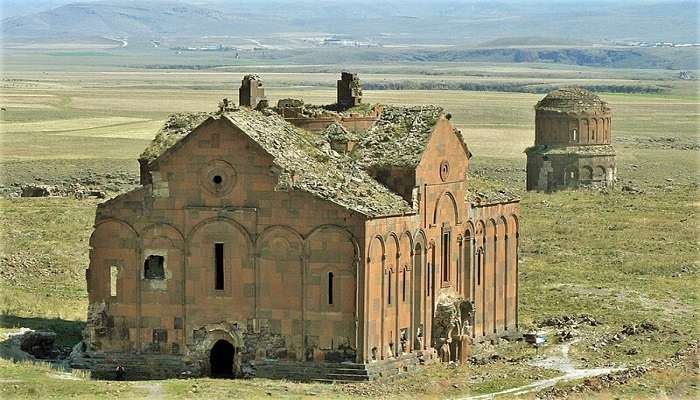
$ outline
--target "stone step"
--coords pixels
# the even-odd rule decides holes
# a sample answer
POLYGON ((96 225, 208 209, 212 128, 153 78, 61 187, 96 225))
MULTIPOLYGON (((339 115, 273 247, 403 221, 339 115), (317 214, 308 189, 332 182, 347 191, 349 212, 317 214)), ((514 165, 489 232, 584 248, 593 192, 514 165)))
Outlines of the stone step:
POLYGON ((325 378, 326 379, 344 382, 345 381, 365 381, 369 380, 370 376, 369 375, 351 374, 327 374, 325 378))

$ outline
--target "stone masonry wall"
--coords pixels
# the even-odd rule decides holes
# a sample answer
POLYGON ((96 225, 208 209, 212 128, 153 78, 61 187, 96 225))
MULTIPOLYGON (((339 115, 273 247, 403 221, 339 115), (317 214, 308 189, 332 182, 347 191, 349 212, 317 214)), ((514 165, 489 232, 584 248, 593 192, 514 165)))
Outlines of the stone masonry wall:
POLYGON ((88 285, 91 303, 104 303, 105 322, 91 338, 90 346, 97 351, 109 351, 199 356, 206 363, 205 355, 197 351, 198 339, 194 332, 211 323, 237 324, 257 334, 247 336, 244 354, 247 359, 276 357, 291 360, 326 359, 341 360, 354 359, 357 353, 356 320, 356 297, 357 265, 362 256, 358 241, 363 235, 362 217, 304 192, 276 191, 276 173, 269 158, 245 137, 215 123, 204 127, 174 155, 163 161, 153 175, 153 184, 102 204, 98 209, 95 231, 91 239, 91 263, 88 272, 88 285), (149 255, 163 256, 164 279, 156 281, 145 279, 143 273, 144 260, 149 255), (222 290, 215 289, 215 243, 223 244, 224 285, 222 290), (259 341, 261 349, 268 346, 271 335, 276 337, 272 350, 260 354, 252 343, 259 341), (333 274, 333 304, 328 304, 329 273, 333 274), (109 270, 113 264, 118 270, 116 282, 111 282, 109 270), (116 285, 116 296, 111 296, 112 285, 116 285), (271 334, 256 336, 260 331, 271 334), (218 175, 220 183, 212 183, 218 175))

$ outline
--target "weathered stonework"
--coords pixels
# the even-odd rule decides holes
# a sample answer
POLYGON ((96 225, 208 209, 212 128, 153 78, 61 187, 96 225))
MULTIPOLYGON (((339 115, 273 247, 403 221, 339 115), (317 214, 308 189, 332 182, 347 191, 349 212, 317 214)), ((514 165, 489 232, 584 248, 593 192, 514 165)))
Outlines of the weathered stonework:
MULTIPOLYGON (((303 130, 270 109, 259 111, 224 107, 193 127, 188 123, 198 118, 172 118, 141 157, 142 187, 98 205, 87 274, 90 307, 84 341, 74 353, 74 365, 93 369, 95 376, 110 378, 120 364, 129 380, 183 376, 261 376, 324 380, 365 380, 400 372, 420 363, 434 360, 441 343, 452 342, 451 354, 463 356, 471 342, 517 331, 517 291, 519 224, 519 200, 503 190, 470 184, 468 169, 471 154, 458 131, 436 106, 372 108, 374 123, 363 131, 347 126, 363 116, 333 118, 334 127, 318 131, 303 130), (436 324, 435 314, 446 295, 456 304, 469 304, 470 311, 436 324)), ((291 100, 282 105, 299 106, 291 100)))
POLYGON ((607 104, 594 94, 583 89, 573 87, 558 89, 550 93, 536 105, 535 145, 527 149, 527 190, 548 191, 585 186, 613 187, 616 177, 615 152, 611 144, 611 111, 607 104))
POLYGON ((337 81, 337 104, 342 107, 347 108, 356 106, 362 103, 362 89, 360 81, 356 73, 342 72, 341 79, 337 81))
POLYGON ((247 75, 243 78, 241 86, 239 89, 239 105, 241 106, 255 109, 261 107, 267 107, 267 100, 264 93, 264 88, 262 80, 256 75, 247 75))

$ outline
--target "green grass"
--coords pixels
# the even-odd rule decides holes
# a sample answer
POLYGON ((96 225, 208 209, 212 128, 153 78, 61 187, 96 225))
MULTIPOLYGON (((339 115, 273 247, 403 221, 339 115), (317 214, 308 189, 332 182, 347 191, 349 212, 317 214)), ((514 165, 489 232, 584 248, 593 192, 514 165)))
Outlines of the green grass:
MULTIPOLYGON (((697 318, 700 308, 698 280, 698 151, 664 146, 654 141, 661 137, 676 138, 677 144, 697 144, 700 103, 697 98, 697 83, 671 82, 672 92, 663 95, 601 94, 613 107, 613 137, 618 154, 618 189, 610 192, 570 191, 552 194, 524 193, 525 167, 524 148, 533 143, 534 105, 541 95, 517 93, 449 91, 364 91, 366 103, 439 104, 451 113, 474 155, 471 166, 475 174, 503 183, 522 195, 520 319, 522 329, 536 329, 539 321, 549 316, 588 313, 602 322, 598 326, 581 328, 570 353, 581 366, 635 365, 668 358, 700 336, 697 318), (594 350, 592 345, 621 331, 624 324, 652 322, 660 329, 594 350), (640 188, 643 194, 625 194, 619 190, 624 184, 640 188)), ((95 64, 75 72, 55 65, 45 74, 15 67, 19 57, 5 71, 0 103, 8 110, 0 115, 0 184, 67 181, 117 173, 137 175, 137 157, 170 111, 211 111, 222 97, 234 98, 243 71, 167 71, 102 68, 95 64)), ((0 199, 0 336, 22 327, 57 330, 63 346, 76 343, 84 324, 87 303, 84 276, 96 202, 65 199, 0 199)), ((0 362, 0 388, 3 398, 27 398, 47 394, 59 398, 137 398, 156 393, 172 398, 296 398, 315 396, 330 398, 384 397, 442 398, 487 393, 554 376, 559 373, 505 360, 534 357, 534 350, 520 344, 503 344, 484 350, 501 354, 501 361, 452 369, 444 365, 431 366, 414 375, 363 385, 323 385, 264 380, 224 381, 207 379, 125 383, 67 379, 56 370, 42 364, 0 362)), ((466 75, 487 74, 491 80, 533 79, 568 82, 581 79, 602 84, 635 76, 650 82, 667 77, 668 71, 611 70, 547 65, 499 65, 446 63, 423 66, 409 65, 364 66, 368 79, 423 79, 430 74, 445 74, 450 79, 485 79, 466 75)), ((337 75, 333 66, 308 67, 314 74, 302 74, 306 67, 271 66, 262 70, 271 104, 284 97, 302 97, 307 103, 330 104, 336 100, 332 87, 337 75)), ((596 394, 605 397, 694 397, 697 365, 665 368, 596 394)))

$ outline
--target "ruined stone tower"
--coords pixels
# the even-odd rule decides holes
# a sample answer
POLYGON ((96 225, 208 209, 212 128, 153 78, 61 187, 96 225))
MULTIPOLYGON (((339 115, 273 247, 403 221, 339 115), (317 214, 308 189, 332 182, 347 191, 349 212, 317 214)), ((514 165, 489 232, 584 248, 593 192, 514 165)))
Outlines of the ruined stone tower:
POLYGON ((264 89, 262 80, 256 75, 245 75, 239 89, 239 105, 252 108, 257 108, 261 102, 265 102, 267 101, 264 94, 264 89))
POLYGON ((567 87, 555 90, 546 95, 535 107, 536 114, 535 129, 535 145, 527 149, 527 190, 549 191, 582 186, 591 186, 612 187, 616 177, 615 152, 611 144, 611 111, 607 103, 603 101, 596 95, 584 89, 576 87, 567 87))
POLYGON ((341 75, 341 79, 337 81, 337 104, 343 107, 348 108, 358 105, 362 103, 362 92, 361 83, 356 73, 342 72, 341 75))

